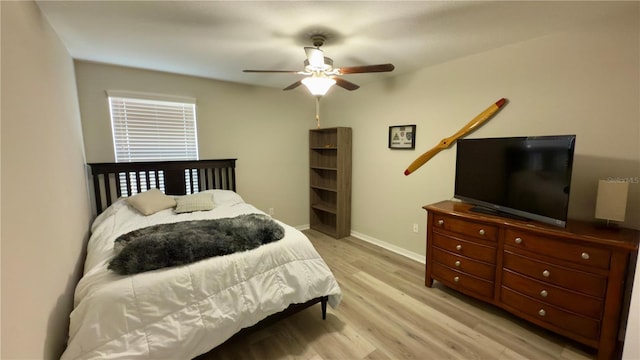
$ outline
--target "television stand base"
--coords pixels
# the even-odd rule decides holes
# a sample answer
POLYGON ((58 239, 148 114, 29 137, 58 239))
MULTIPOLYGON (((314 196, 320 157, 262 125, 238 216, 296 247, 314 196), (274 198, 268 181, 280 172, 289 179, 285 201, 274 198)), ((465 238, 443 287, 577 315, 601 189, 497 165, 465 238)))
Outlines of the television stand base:
POLYGON ((530 221, 529 219, 516 215, 489 208, 481 206, 475 206, 471 208, 470 207, 469 211, 474 212, 491 215, 509 218, 518 220, 523 221, 530 221))

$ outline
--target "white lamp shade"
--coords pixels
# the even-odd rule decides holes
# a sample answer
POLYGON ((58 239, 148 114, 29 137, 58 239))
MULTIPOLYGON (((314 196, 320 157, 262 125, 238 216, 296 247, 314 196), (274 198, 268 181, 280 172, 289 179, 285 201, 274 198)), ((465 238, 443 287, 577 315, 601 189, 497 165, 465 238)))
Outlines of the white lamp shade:
POLYGON ((625 218, 627 198, 629 183, 620 181, 599 180, 596 204, 595 217, 599 219, 618 221, 623 222, 625 218))
POLYGON ((317 96, 321 96, 325 95, 329 88, 337 82, 335 80, 327 77, 313 77, 308 77, 301 80, 302 83, 308 88, 312 95, 317 96))

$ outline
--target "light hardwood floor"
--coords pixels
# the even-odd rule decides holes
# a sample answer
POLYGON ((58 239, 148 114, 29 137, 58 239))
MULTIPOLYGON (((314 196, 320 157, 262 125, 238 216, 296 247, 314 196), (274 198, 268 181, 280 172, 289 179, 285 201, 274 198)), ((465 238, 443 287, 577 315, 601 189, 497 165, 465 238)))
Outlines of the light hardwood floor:
POLYGON ((352 237, 336 240, 312 230, 304 231, 335 275, 343 292, 343 300, 336 310, 329 308, 326 320, 322 321, 320 306, 316 305, 268 327, 233 339, 197 359, 202 360, 226 359, 415 359, 595 359, 594 351, 518 319, 503 311, 446 288, 436 281, 432 289, 424 286, 424 265, 352 237))

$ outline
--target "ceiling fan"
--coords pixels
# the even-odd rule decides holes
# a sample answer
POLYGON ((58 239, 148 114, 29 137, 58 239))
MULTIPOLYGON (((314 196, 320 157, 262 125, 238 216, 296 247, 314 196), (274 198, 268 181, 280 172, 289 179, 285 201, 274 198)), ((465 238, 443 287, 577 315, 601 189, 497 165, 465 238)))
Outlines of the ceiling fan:
POLYGON ((359 73, 389 72, 395 69, 394 65, 389 63, 385 64, 357 66, 348 67, 334 68, 332 59, 324 56, 323 52, 320 48, 324 43, 326 39, 324 35, 318 34, 310 36, 314 47, 304 47, 307 58, 304 62, 304 70, 300 71, 282 70, 243 70, 243 72, 252 73, 288 73, 302 75, 307 77, 297 81, 282 90, 292 90, 304 84, 314 96, 323 96, 331 86, 336 85, 350 91, 356 90, 360 86, 339 77, 337 76, 359 73))

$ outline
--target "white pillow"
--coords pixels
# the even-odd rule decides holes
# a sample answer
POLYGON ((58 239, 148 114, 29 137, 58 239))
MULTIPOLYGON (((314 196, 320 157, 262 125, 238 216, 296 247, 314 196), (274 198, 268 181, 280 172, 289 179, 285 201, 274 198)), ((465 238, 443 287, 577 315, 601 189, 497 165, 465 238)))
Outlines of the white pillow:
POLYGON ((203 211, 212 210, 214 206, 213 198, 211 193, 201 192, 203 193, 199 193, 188 195, 175 197, 177 205, 174 213, 185 213, 197 211, 203 211))
POLYGON ((243 199, 240 195, 233 191, 229 190, 225 190, 215 189, 217 190, 212 190, 213 194, 213 199, 216 205, 232 205, 241 203, 245 203, 243 199))
POLYGON ((133 207, 141 213, 145 215, 150 215, 162 210, 176 206, 176 202, 172 196, 167 196, 159 190, 154 188, 127 198, 127 202, 133 207))

